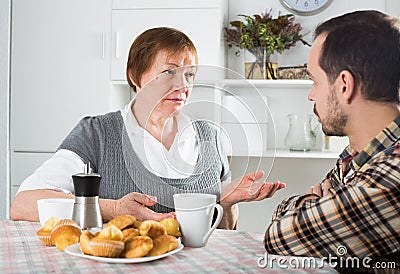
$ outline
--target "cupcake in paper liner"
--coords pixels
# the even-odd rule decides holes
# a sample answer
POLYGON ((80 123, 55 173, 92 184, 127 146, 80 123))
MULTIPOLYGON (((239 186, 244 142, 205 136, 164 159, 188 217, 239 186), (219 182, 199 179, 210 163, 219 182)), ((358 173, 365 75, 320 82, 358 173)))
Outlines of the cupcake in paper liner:
POLYGON ((88 255, 103 257, 116 258, 120 256, 120 255, 124 249, 125 245, 122 241, 110 240, 98 238, 94 238, 87 242, 88 246, 89 247, 84 249, 88 250, 91 254, 88 255))
POLYGON ((64 251, 66 247, 67 247, 74 244, 79 243, 80 237, 82 232, 81 229, 77 223, 71 220, 67 219, 63 219, 58 222, 56 226, 52 229, 50 236, 51 243, 56 246, 56 247, 62 251, 64 251))
POLYGON ((40 241, 46 246, 53 246, 52 241, 51 243, 50 233, 49 231, 45 231, 39 230, 37 233, 37 235, 40 241))
POLYGON ((57 225, 60 220, 58 217, 50 217, 45 223, 37 232, 36 234, 41 242, 46 246, 53 246, 50 235, 51 235, 51 232, 56 225, 57 225))

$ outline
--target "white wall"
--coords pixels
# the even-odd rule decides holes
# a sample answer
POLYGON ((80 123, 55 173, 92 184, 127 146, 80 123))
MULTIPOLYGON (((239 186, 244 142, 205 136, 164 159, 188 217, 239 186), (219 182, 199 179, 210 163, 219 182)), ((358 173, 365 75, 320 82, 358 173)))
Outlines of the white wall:
POLYGON ((391 15, 396 17, 400 17, 400 1, 398 0, 386 0, 385 9, 387 13, 391 15))
POLYGON ((8 214, 8 204, 9 199, 7 183, 8 183, 8 120, 9 114, 8 109, 9 71, 9 43, 10 27, 9 29, 10 21, 10 0, 5 0, 0 2, 0 219, 4 219, 8 214))

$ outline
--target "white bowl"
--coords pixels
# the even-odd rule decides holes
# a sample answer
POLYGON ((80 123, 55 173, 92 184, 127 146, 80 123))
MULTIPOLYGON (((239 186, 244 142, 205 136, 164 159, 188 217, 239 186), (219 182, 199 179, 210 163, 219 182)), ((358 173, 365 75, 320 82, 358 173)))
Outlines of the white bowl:
POLYGON ((73 208, 74 204, 74 199, 60 198, 51 198, 47 199, 41 199, 37 201, 39 217, 40 223, 42 227, 48 219, 52 217, 57 217, 61 219, 72 219, 73 208))

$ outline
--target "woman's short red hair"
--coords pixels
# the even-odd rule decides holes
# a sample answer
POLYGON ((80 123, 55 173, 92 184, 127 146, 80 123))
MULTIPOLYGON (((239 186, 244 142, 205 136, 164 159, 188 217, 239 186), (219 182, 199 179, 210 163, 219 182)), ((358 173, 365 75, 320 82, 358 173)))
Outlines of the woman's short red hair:
POLYGON ((188 51, 194 55, 197 64, 198 60, 197 51, 193 43, 189 38, 189 37, 182 32, 176 29, 167 27, 159 27, 157 28, 153 28, 145 31, 135 39, 130 48, 127 64, 126 72, 128 84, 136 91, 136 87, 135 83, 140 87, 141 83, 140 82, 142 75, 148 71, 154 62, 156 56, 159 52, 164 51, 170 56, 188 51))

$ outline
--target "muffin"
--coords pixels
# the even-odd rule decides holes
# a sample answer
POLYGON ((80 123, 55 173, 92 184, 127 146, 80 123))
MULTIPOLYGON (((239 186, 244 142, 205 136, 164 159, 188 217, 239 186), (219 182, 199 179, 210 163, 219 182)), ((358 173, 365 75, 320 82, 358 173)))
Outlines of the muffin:
POLYGON ((63 219, 65 220, 60 220, 52 230, 50 234, 50 236, 51 244, 56 246, 56 247, 62 251, 64 251, 66 247, 78 243, 82 232, 81 229, 77 223, 73 221, 68 219, 63 219))
POLYGON ((81 234, 80 239, 80 247, 83 253, 85 254, 92 255, 91 247, 89 246, 89 242, 95 237, 90 231, 86 230, 81 234))
POLYGON ((159 222, 165 227, 167 234, 172 236, 179 237, 181 236, 181 233, 179 229, 179 224, 176 219, 170 218, 166 218, 159 222))
POLYGON ((153 247, 146 256, 157 256, 171 251, 177 248, 179 245, 178 239, 176 237, 169 235, 162 235, 158 237, 153 239, 153 247))
POLYGON ((51 243, 50 235, 52 230, 60 220, 58 217, 50 217, 45 223, 36 233, 41 242, 46 246, 53 246, 52 241, 51 243))
POLYGON ((118 229, 123 230, 123 229, 133 225, 136 221, 136 219, 134 216, 130 215, 122 215, 110 220, 106 226, 113 225, 117 227, 118 229))
POLYGON ((94 235, 89 231, 84 231, 80 237, 80 246, 83 253, 94 256, 114 258, 119 256, 125 247, 124 242, 121 241, 123 237, 122 233, 116 226, 110 225, 94 235))
POLYGON ((124 250, 120 256, 126 258, 139 258, 147 255, 149 251, 153 248, 153 242, 151 238, 147 236, 136 236, 136 237, 129 239, 125 244, 125 248, 124 250))
POLYGON ((140 235, 143 236, 147 236, 153 239, 159 236, 166 234, 166 230, 164 226, 160 223, 156 221, 150 220, 146 220, 141 223, 139 227, 140 235))
POLYGON ((119 241, 121 241, 123 238, 123 234, 120 229, 115 226, 111 224, 107 226, 99 232, 96 236, 97 238, 104 239, 119 241))
POLYGON ((125 242, 129 241, 128 240, 140 235, 139 229, 133 228, 129 228, 122 230, 123 237, 122 241, 125 242))
POLYGON ((88 243, 91 254, 90 255, 102 257, 106 257, 113 258, 119 257, 125 246, 123 242, 121 241, 111 240, 99 238, 96 237, 91 240, 88 243))

